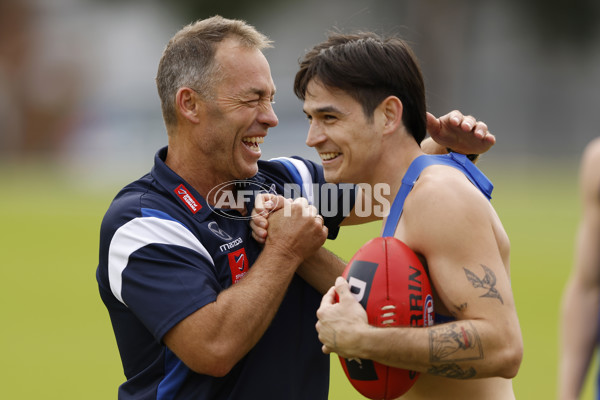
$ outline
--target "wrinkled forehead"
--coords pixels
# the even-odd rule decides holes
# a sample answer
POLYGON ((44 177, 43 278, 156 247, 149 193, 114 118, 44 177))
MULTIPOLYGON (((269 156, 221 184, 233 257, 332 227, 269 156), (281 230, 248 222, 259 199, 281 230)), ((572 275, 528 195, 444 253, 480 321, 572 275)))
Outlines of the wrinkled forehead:
POLYGON ((238 40, 232 39, 225 39, 218 47, 215 56, 218 72, 221 76, 224 83, 233 84, 240 90, 250 93, 256 93, 262 96, 272 97, 275 93, 276 89, 271 73, 270 66, 265 56, 259 49, 242 45, 238 40))

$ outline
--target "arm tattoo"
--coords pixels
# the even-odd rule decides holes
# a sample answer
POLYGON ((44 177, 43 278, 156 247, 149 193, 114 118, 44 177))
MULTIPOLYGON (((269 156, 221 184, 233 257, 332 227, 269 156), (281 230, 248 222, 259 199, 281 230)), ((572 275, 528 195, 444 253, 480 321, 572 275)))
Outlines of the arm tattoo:
POLYGON ((489 291, 479 297, 483 297, 496 298, 503 304, 503 300, 501 296, 496 288, 496 277, 493 271, 484 265, 480 264, 484 271, 484 277, 480 279, 476 274, 469 270, 463 267, 468 280, 470 281, 474 288, 481 288, 486 289, 489 291))
POLYGON ((476 330, 470 322, 445 324, 432 328, 429 333, 430 357, 430 362, 456 361, 478 360, 483 358, 483 351, 479 335, 476 330))
POLYGON ((464 370, 454 362, 460 361, 479 360, 484 358, 483 351, 479 334, 470 322, 445 324, 434 327, 429 331, 430 361, 433 363, 445 362, 449 361, 451 362, 432 366, 427 372, 431 374, 457 379, 467 379, 476 376, 476 370, 472 367, 464 370))
POLYGON ((449 378, 460 379, 468 379, 474 377, 476 374, 476 370, 472 367, 466 370, 461 369, 457 364, 445 364, 438 366, 432 366, 427 372, 430 374, 449 378))

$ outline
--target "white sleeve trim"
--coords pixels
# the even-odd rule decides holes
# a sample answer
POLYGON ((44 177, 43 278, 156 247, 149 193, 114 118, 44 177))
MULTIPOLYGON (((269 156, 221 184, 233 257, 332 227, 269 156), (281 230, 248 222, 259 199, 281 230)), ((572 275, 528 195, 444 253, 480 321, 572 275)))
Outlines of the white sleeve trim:
POLYGON ((310 172, 305 163, 297 159, 286 157, 278 157, 270 160, 285 160, 293 164, 296 169, 300 175, 302 179, 302 186, 308 201, 310 205, 314 204, 313 182, 313 178, 310 172))
POLYGON ((127 266, 130 254, 149 244, 170 244, 185 247, 200 253, 214 265, 212 258, 206 249, 196 237, 179 222, 153 217, 140 217, 132 220, 120 227, 114 234, 109 248, 108 267, 108 274, 111 291, 120 302, 126 305, 122 297, 122 274, 127 266))

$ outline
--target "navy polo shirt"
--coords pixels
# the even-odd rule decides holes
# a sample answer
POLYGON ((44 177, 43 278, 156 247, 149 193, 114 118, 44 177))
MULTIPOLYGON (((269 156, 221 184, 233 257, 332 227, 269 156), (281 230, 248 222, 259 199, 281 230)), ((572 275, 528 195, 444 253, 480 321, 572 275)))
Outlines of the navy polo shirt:
MULTIPOLYGON (((109 312, 127 381, 119 387, 119 400, 137 399, 327 399, 329 380, 329 356, 323 355, 314 326, 321 295, 301 278, 295 275, 272 323, 256 346, 225 377, 217 378, 193 372, 162 343, 163 336, 179 322, 198 309, 215 300, 220 292, 238 281, 250 269, 260 253, 260 247, 252 238, 248 221, 236 211, 225 208, 212 208, 196 191, 165 164, 167 148, 162 148, 155 157, 155 164, 151 172, 121 190, 110 205, 101 225, 99 262, 97 273, 100 295, 109 312)), ((245 203, 249 212, 252 208, 255 195, 260 189, 294 197, 296 188, 322 211, 332 239, 336 236, 343 216, 354 204, 354 192, 346 186, 344 190, 332 191, 331 185, 325 185, 321 167, 313 162, 299 158, 259 161, 259 173, 251 179, 238 183, 238 192, 249 196, 236 199, 245 203)), ((235 200, 224 196, 223 204, 235 200)))

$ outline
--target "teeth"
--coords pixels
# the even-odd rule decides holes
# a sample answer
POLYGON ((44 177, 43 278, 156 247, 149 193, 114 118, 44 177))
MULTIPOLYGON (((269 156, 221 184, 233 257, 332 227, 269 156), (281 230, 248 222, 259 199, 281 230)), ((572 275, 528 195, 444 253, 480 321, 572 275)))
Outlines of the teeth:
POLYGON ((319 153, 320 156, 322 160, 330 160, 340 155, 341 153, 330 152, 328 153, 319 153))
POLYGON ((264 137, 260 137, 256 136, 258 137, 247 137, 242 139, 243 142, 252 144, 256 145, 260 144, 264 142, 264 137))

